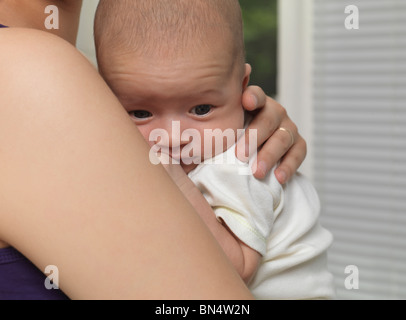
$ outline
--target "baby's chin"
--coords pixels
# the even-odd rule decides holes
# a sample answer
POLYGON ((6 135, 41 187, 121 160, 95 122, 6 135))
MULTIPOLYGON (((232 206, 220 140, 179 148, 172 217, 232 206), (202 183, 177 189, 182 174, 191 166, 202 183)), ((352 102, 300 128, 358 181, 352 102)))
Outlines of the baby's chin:
POLYGON ((180 164, 186 174, 188 174, 192 171, 197 167, 198 167, 200 163, 202 163, 206 160, 211 159, 224 152, 228 149, 224 148, 226 150, 218 151, 216 154, 213 149, 213 154, 206 155, 204 156, 201 154, 193 158, 187 158, 187 163, 191 163, 189 164, 185 164, 182 160, 180 164), (197 164, 196 162, 197 160, 197 164))

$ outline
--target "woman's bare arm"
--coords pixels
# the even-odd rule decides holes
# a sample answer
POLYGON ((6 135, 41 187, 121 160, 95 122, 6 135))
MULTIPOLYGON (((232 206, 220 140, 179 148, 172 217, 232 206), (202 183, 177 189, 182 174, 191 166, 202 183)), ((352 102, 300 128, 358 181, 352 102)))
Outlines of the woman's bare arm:
POLYGON ((163 166, 187 199, 195 209, 211 232, 223 250, 238 273, 245 282, 248 283, 257 270, 262 256, 256 251, 249 247, 236 237, 228 227, 217 219, 213 209, 207 201, 201 192, 187 175, 180 165, 176 164, 169 164, 163 166))
POLYGON ((252 299, 251 295, 203 223, 161 166, 154 166, 149 162, 148 147, 122 107, 95 70, 72 46, 55 37, 41 32, 22 29, 11 29, 0 32, 1 47, 0 56, 0 177, 0 239, 17 248, 42 270, 48 265, 56 265, 59 270, 60 288, 73 299, 252 299))

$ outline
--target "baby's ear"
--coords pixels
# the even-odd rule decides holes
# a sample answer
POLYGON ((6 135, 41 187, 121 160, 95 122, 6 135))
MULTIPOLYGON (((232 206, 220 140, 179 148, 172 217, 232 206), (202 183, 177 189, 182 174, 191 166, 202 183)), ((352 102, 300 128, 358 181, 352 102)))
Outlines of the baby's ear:
POLYGON ((242 84, 242 90, 245 91, 248 85, 250 80, 250 76, 252 71, 252 68, 250 64, 246 63, 245 65, 245 69, 244 76, 242 84))

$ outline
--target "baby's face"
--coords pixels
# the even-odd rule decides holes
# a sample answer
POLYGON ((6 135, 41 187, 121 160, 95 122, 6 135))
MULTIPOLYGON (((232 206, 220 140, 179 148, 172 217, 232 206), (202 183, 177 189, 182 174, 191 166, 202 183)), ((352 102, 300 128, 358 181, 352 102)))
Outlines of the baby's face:
MULTIPOLYGON (((219 129, 218 133, 233 130, 234 143, 236 139, 237 129, 242 129, 244 125, 244 112, 241 101, 243 91, 249 80, 250 66, 245 66, 245 73, 241 71, 241 66, 235 67, 225 56, 195 55, 191 57, 187 56, 177 59, 159 61, 155 59, 128 54, 119 56, 109 62, 108 69, 103 71, 104 77, 121 102, 140 131, 151 146, 157 143, 162 151, 167 150, 168 154, 177 158, 183 150, 189 150, 188 154, 189 160, 198 158, 199 162, 223 152, 232 145, 223 144, 219 150, 212 141, 212 149, 205 147, 205 130, 209 129, 214 130, 219 129), (161 139, 155 142, 153 135, 157 128, 167 132, 168 139, 161 139), (200 138, 181 137, 184 132, 189 129, 193 129, 194 134, 198 133, 200 138)), ((196 167, 196 163, 190 165, 181 160, 182 167, 188 172, 196 167)), ((185 161, 183 152, 181 159, 185 161)))

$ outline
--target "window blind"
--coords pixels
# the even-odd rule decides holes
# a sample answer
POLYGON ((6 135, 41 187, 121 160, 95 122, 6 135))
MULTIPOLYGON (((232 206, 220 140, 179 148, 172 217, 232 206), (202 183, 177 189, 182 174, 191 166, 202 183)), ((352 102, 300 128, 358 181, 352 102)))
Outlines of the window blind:
POLYGON ((335 277, 338 299, 406 299, 406 0, 352 0, 348 2, 337 0, 314 0, 314 25, 313 37, 314 49, 313 68, 314 90, 313 94, 314 112, 314 179, 322 204, 322 224, 333 233, 335 240, 329 252, 329 266, 335 277), (343 22, 350 15, 344 12, 346 5, 356 5, 359 10, 359 29, 347 30, 343 22), (346 266, 355 266, 359 274, 346 270, 346 266))

